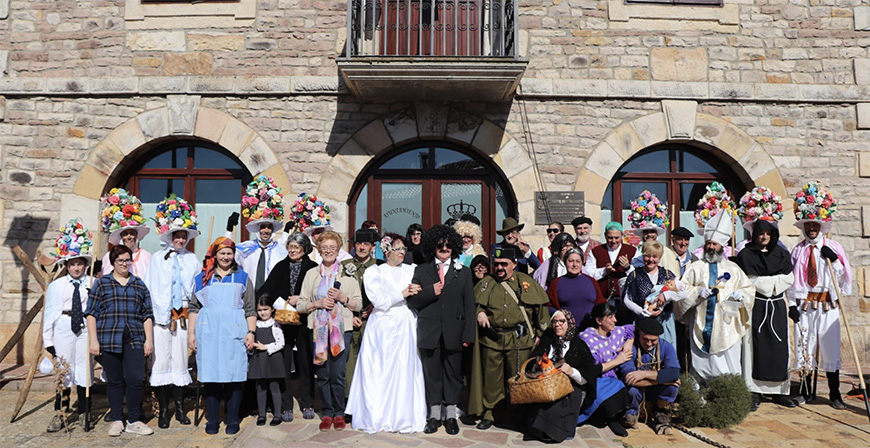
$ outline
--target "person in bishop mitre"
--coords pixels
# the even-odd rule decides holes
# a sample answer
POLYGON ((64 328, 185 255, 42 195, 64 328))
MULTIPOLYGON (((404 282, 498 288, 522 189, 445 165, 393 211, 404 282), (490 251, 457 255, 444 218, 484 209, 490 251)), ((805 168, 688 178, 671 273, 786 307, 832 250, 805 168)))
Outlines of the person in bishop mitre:
POLYGON ((737 264, 725 258, 724 249, 732 235, 733 223, 729 213, 719 213, 707 222, 704 229, 705 246, 702 258, 688 266, 682 279, 687 289, 685 300, 675 302, 674 310, 678 319, 687 318, 684 322, 690 329, 691 372, 703 385, 714 377, 726 374, 742 374, 741 356, 742 352, 741 340, 749 327, 755 295, 755 287, 737 264))

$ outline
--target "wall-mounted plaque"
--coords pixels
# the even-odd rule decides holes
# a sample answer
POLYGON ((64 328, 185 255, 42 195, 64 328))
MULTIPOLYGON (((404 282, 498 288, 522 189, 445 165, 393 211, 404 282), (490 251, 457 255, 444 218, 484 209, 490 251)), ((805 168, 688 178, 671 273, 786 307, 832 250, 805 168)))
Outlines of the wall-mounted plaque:
POLYGON ((568 227, 574 218, 585 214, 584 199, 584 191, 537 191, 535 194, 535 225, 548 225, 550 222, 559 221, 568 227))

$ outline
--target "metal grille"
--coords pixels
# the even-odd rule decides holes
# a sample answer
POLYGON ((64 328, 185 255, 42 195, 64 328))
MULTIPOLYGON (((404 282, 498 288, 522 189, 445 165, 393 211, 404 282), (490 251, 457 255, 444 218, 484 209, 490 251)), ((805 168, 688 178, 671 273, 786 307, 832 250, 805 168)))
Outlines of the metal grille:
POLYGON ((516 57, 518 36, 515 0, 350 0, 348 4, 347 20, 348 36, 346 53, 348 57, 374 56, 469 57, 516 57))

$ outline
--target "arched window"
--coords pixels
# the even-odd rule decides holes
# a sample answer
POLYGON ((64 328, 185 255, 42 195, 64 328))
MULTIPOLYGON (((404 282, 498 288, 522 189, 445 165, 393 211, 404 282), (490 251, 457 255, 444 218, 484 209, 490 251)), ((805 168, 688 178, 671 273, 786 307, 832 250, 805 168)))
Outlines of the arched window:
MULTIPOLYGON (((240 201, 244 186, 252 180, 252 176, 240 161, 228 151, 216 145, 198 141, 187 140, 168 143, 149 150, 122 175, 119 186, 128 190, 142 201, 146 220, 154 217, 157 203, 172 193, 184 198, 193 206, 197 214, 200 236, 187 246, 202 260, 207 249, 210 223, 214 216, 211 239, 224 235, 227 217, 233 212, 241 212, 240 201)), ((151 230, 140 246, 152 253, 162 248, 153 226, 153 222, 149 222, 151 230)), ((247 231, 241 225, 236 228, 235 240, 248 239, 247 231)))
MULTIPOLYGON (((733 200, 738 200, 746 190, 744 185, 729 167, 706 150, 683 144, 662 144, 643 150, 626 162, 618 171, 609 184, 602 201, 602 224, 617 219, 626 229, 630 228, 628 217, 631 203, 644 190, 649 190, 661 200, 667 202, 673 227, 683 226, 693 231, 699 229, 693 217, 698 201, 706 193, 706 187, 714 181, 721 182, 730 193, 733 200)), ((703 236, 696 235, 689 244, 692 249, 703 244, 703 236)), ((668 244, 670 236, 668 232, 659 238, 660 243, 668 244)))
POLYGON ((419 223, 427 228, 466 213, 473 215, 480 219, 484 237, 484 248, 495 241, 495 230, 506 216, 516 216, 516 201, 505 179, 487 158, 460 147, 441 142, 417 143, 391 151, 377 161, 358 178, 350 203, 350 235, 367 219, 374 219, 379 223, 381 232, 388 231, 404 235, 410 224, 419 223))

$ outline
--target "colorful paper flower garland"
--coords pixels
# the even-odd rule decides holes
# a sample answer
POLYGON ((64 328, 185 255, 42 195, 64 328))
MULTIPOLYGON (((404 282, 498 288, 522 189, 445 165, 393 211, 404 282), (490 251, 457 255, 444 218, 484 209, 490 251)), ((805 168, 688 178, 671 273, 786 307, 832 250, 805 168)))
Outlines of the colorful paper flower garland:
POLYGON ((704 228, 708 220, 716 215, 722 210, 724 210, 732 215, 732 217, 736 214, 735 205, 722 184, 718 182, 714 182, 706 188, 707 192, 699 201, 694 215, 696 222, 700 228, 704 228))
POLYGON ((172 194, 157 204, 156 210, 155 225, 158 234, 163 234, 172 228, 183 228, 191 230, 197 230, 197 221, 195 212, 185 200, 172 194))
POLYGON ((645 189, 636 199, 631 202, 632 212, 630 216, 630 222, 632 229, 647 229, 662 228, 666 229, 670 223, 667 206, 658 199, 656 195, 645 189))
POLYGON ((51 254, 56 257, 56 261, 63 259, 76 258, 80 256, 90 255, 93 244, 92 236, 83 225, 81 218, 77 218, 70 221, 60 229, 61 233, 55 241, 55 251, 51 254))
POLYGON ((141 225, 146 221, 142 213, 142 204, 138 198, 129 194, 125 189, 117 188, 113 188, 108 194, 100 199, 102 208, 101 217, 101 228, 103 232, 110 233, 121 228, 141 225))
POLYGON ((826 222, 832 221, 832 214, 836 212, 837 205, 833 197, 830 192, 824 189, 819 181, 811 181, 804 185, 801 190, 797 192, 794 204, 795 220, 820 220, 826 222))
POLYGON ((311 226, 323 226, 330 225, 330 207, 319 200, 316 196, 305 193, 300 193, 290 211, 290 217, 295 224, 295 231, 302 231, 311 226))
POLYGON ((263 175, 259 175, 251 182, 246 186, 246 193, 242 198, 242 215, 246 218, 251 220, 266 219, 271 219, 279 221, 283 220, 284 213, 283 196, 281 192, 281 188, 277 187, 273 178, 263 175))
POLYGON ((738 203, 737 213, 741 218, 744 223, 753 221, 759 219, 775 222, 781 220, 783 216, 782 209, 781 198, 773 191, 763 186, 757 186, 742 196, 738 203))

